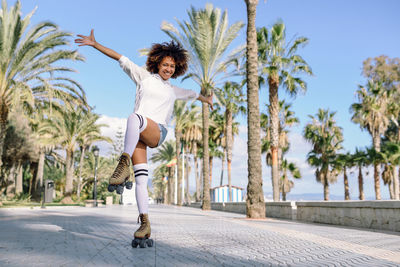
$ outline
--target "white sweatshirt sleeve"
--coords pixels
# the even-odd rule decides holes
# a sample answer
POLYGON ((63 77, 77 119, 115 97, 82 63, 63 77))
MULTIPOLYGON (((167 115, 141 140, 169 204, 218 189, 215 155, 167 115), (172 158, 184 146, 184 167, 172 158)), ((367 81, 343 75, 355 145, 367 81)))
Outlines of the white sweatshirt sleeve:
POLYGON ((146 77, 150 75, 150 73, 145 69, 141 67, 140 67, 134 63, 128 58, 122 55, 119 61, 120 66, 129 77, 137 84, 146 77))
POLYGON ((184 100, 197 99, 199 95, 200 94, 192 90, 186 89, 181 88, 176 86, 172 86, 173 89, 177 99, 182 100, 184 100))

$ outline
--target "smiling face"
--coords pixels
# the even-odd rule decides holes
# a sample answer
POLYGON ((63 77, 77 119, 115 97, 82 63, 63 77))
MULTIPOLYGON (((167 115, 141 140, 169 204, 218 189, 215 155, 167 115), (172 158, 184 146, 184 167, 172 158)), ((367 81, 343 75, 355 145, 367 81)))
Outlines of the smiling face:
POLYGON ((161 76, 163 80, 167 80, 174 74, 175 70, 175 62, 173 58, 168 56, 164 57, 158 66, 159 71, 158 72, 159 75, 161 76))

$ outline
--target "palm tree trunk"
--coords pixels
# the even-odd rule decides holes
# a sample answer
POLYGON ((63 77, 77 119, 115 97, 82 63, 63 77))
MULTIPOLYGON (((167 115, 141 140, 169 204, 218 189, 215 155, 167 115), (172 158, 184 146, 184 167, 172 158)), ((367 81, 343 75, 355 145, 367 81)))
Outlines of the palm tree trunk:
POLYGON ((283 177, 282 186, 279 188, 282 188, 281 193, 282 191, 282 201, 286 201, 286 195, 287 191, 286 190, 286 186, 288 183, 288 181, 286 180, 288 180, 286 171, 285 170, 283 177))
POLYGON ((194 163, 195 173, 196 189, 196 202, 199 202, 200 200, 200 189, 201 185, 200 176, 198 172, 198 159, 195 153, 194 158, 194 163))
POLYGON ((175 129, 176 147, 177 163, 176 161, 177 166, 177 170, 178 170, 177 174, 178 190, 177 194, 178 198, 178 206, 182 206, 183 199, 182 198, 181 193, 182 195, 182 190, 181 186, 182 182, 182 170, 180 154, 181 148, 181 135, 182 135, 180 131, 175 129))
MULTIPOLYGON (((187 205, 190 205, 191 197, 190 199, 189 184, 190 167, 189 164, 188 157, 186 157, 185 160, 185 171, 186 189, 186 201, 187 205)), ((187 148, 186 156, 187 155, 189 155, 189 152, 187 148)))
POLYGON ((325 201, 329 201, 329 188, 328 173, 326 170, 324 174, 324 179, 323 183, 324 187, 324 199, 325 201))
POLYGON ((360 200, 364 200, 365 198, 363 186, 363 182, 362 167, 363 166, 359 165, 359 173, 358 177, 359 189, 359 198, 360 200))
POLYGON ((16 182, 16 186, 15 191, 16 195, 23 193, 23 166, 21 161, 19 161, 17 165, 17 171, 16 182))
POLYGON ((80 161, 79 166, 79 174, 77 186, 77 195, 78 199, 80 199, 80 195, 81 191, 80 187, 82 179, 81 177, 83 167, 85 151, 85 146, 82 146, 81 149, 80 161))
POLYGON ((69 197, 72 195, 73 187, 73 152, 71 149, 67 149, 66 152, 66 174, 65 193, 65 197, 69 197))
POLYGON ((13 164, 10 170, 6 184, 7 185, 6 192, 6 196, 9 198, 13 197, 15 194, 15 184, 16 168, 16 164, 13 164))
MULTIPOLYGON (((400 169, 399 167, 398 173, 398 177, 400 177, 400 169)), ((399 200, 400 198, 400 192, 399 193, 399 200)), ((399 186, 400 188, 400 184, 399 182, 399 186)), ((400 189, 398 190, 400 191, 400 189)), ((400 181, 400 178, 399 179, 400 181)))
POLYGON ((223 156, 221 162, 222 160, 221 169, 220 184, 221 187, 223 183, 224 165, 225 161, 225 156, 226 152, 224 148, 223 156))
POLYGON ((259 92, 258 91, 258 59, 257 36, 255 24, 256 14, 256 8, 259 0, 245 0, 247 8, 247 17, 248 21, 247 26, 247 49, 246 53, 247 61, 247 68, 246 72, 247 84, 248 127, 248 180, 246 206, 246 216, 250 218, 265 218, 265 205, 262 184, 261 151, 260 128, 259 92))
POLYGON ((345 200, 350 200, 349 185, 349 183, 347 173, 346 167, 344 167, 344 190, 345 200))
MULTIPOLYGON (((280 146, 278 146, 278 151, 277 149, 278 153, 277 152, 278 160, 278 187, 280 187, 279 183, 281 179, 282 175, 282 166, 283 154, 282 150, 280 146)), ((279 196, 280 198, 280 193, 279 196)))
MULTIPOLYGON (((374 163, 374 184, 375 190, 376 200, 381 200, 380 183, 380 164, 376 163, 374 163)), ((380 152, 380 136, 376 134, 373 137, 373 143, 374 149, 378 152, 380 152)))
POLYGON ((212 186, 212 179, 213 163, 213 156, 209 156, 209 183, 211 189, 212 186))
POLYGON ((231 110, 227 109, 226 112, 226 124, 227 122, 226 129, 226 148, 227 156, 228 182, 229 198, 229 202, 232 202, 232 193, 231 172, 232 153, 233 149, 233 132, 232 130, 233 118, 231 110))
POLYGON ((273 201, 279 201, 279 171, 278 160, 279 138, 279 102, 278 93, 279 81, 279 77, 277 73, 273 73, 268 77, 269 89, 269 100, 270 104, 269 107, 270 119, 271 147, 271 154, 272 158, 271 171, 272 182, 273 194, 273 201))
POLYGON ((4 142, 5 140, 7 127, 8 121, 9 108, 7 104, 6 105, 5 100, 2 99, 0 103, 0 172, 1 174, 2 166, 3 164, 1 155, 3 155, 4 142))
POLYGON ((200 192, 200 199, 201 203, 203 201, 204 185, 204 172, 202 171, 203 169, 203 162, 200 162, 199 165, 201 166, 201 170, 199 172, 200 178, 199 176, 200 182, 200 187, 201 185, 200 192))
POLYGON ((162 204, 166 203, 166 202, 168 198, 168 183, 164 185, 162 198, 161 202, 162 204))
POLYGON ((198 172, 198 168, 197 149, 197 141, 195 140, 193 141, 192 142, 192 147, 193 161, 195 177, 195 186, 196 184, 195 191, 196 189, 195 197, 195 201, 198 202, 199 202, 200 197, 200 181, 198 172))
POLYGON ((41 188, 43 185, 43 177, 44 171, 45 155, 45 151, 41 149, 39 153, 39 158, 37 174, 36 179, 36 183, 37 183, 36 187, 39 188, 37 187, 41 188))
POLYGON ((394 198, 395 200, 399 200, 399 178, 398 173, 397 166, 393 166, 393 176, 394 198))
POLYGON ((174 180, 173 175, 174 177, 173 170, 173 166, 170 166, 168 172, 168 183, 167 181, 168 187, 168 196, 166 200, 166 204, 171 204, 173 200, 173 185, 174 180))
MULTIPOLYGON (((208 177, 209 177, 209 121, 209 108, 207 103, 202 103, 202 107, 203 133, 203 163, 202 167, 203 171, 202 173, 203 181, 203 187, 202 206, 202 210, 210 210, 211 208, 210 197, 210 185, 208 177)), ((206 88, 202 88, 202 94, 207 95, 208 95, 205 89, 206 88)))
POLYGON ((389 181, 387 185, 388 185, 388 188, 391 201, 392 200, 394 199, 394 192, 393 185, 392 181, 389 181))
POLYGON ((30 162, 29 168, 31 176, 29 184, 29 193, 28 193, 31 198, 32 199, 36 198, 36 199, 40 200, 39 195, 35 192, 37 192, 36 187, 37 182, 36 181, 38 165, 38 162, 30 162))

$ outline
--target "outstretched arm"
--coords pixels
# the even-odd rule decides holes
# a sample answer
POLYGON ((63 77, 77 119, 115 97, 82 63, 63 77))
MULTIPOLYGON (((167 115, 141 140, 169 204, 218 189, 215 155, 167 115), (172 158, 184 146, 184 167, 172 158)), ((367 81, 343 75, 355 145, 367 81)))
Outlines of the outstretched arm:
POLYGON ((121 57, 121 55, 115 51, 102 45, 97 42, 96 41, 94 35, 94 31, 92 28, 90 35, 91 36, 77 35, 77 36, 81 38, 75 39, 75 43, 78 43, 80 47, 81 46, 91 46, 93 47, 107 56, 113 59, 118 61, 121 57))

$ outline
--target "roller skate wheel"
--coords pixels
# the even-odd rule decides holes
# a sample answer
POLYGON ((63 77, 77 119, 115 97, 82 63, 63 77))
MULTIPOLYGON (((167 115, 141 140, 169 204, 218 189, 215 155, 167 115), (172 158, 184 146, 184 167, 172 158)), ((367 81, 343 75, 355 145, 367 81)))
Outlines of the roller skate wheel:
POLYGON ((133 241, 132 239, 132 246, 133 248, 137 248, 137 247, 139 244, 135 238, 133 241))
POLYGON ((153 247, 154 242, 153 241, 152 239, 148 239, 147 242, 147 246, 149 247, 153 247))
POLYGON ((126 182, 125 186, 128 190, 132 189, 133 185, 134 184, 130 181, 126 182))
POLYGON ((122 194, 124 190, 124 186, 120 185, 118 185, 116 189, 117 194, 122 194))
POLYGON ((146 248, 147 247, 147 243, 145 239, 141 239, 143 240, 140 240, 139 246, 141 247, 139 248, 146 248))
POLYGON ((115 191, 116 190, 116 186, 111 184, 109 184, 108 187, 108 191, 111 192, 115 191))

